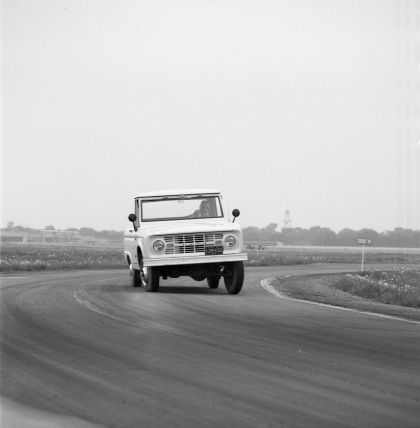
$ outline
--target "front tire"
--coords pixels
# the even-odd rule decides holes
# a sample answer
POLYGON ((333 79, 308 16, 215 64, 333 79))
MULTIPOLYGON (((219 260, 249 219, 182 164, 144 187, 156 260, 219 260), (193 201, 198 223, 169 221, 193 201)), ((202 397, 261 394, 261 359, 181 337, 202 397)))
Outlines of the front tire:
POLYGON ((132 287, 141 287, 142 285, 141 277, 140 274, 140 270, 134 268, 132 264, 129 265, 130 278, 130 282, 132 287))
POLYGON ((227 263, 225 267, 224 280, 225 285, 226 289, 229 294, 238 294, 241 290, 243 285, 244 279, 244 265, 242 261, 227 263))
POLYGON ((140 271, 140 275, 141 281, 146 291, 151 292, 157 292, 159 289, 159 283, 160 275, 159 271, 157 267, 143 267, 143 261, 142 257, 139 261, 140 271))
POLYGON ((146 291, 151 292, 158 292, 159 288, 159 284, 160 274, 158 268, 154 267, 147 267, 146 270, 147 270, 146 283, 145 287, 146 291))

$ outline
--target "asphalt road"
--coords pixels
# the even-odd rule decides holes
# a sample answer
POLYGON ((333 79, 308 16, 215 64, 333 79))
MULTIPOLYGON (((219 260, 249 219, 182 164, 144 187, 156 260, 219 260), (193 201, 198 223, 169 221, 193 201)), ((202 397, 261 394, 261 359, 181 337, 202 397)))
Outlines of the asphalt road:
POLYGON ((420 423, 420 325, 392 319, 278 298, 261 287, 260 281, 279 272, 286 274, 311 273, 343 268, 332 266, 254 268, 246 270, 246 284, 238 296, 227 295, 223 287, 214 290, 186 278, 162 282, 160 293, 149 293, 129 287, 128 273, 124 271, 69 272, 9 275, 1 280, 1 365, 2 427, 89 427, 93 426, 126 427, 418 427, 420 423))

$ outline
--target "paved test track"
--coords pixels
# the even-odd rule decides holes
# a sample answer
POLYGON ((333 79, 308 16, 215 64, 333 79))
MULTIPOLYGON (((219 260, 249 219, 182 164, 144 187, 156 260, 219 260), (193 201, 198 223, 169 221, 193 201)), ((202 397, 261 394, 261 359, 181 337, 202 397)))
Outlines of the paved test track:
POLYGON ((260 281, 277 273, 291 274, 330 271, 344 266, 324 266, 252 268, 246 270, 246 284, 238 296, 226 295, 225 289, 211 290, 199 283, 183 278, 162 282, 160 293, 147 293, 129 286, 127 272, 119 270, 91 272, 87 271, 15 275, 8 278, 2 277, 1 300, 1 394, 5 403, 23 403, 26 410, 6 411, 1 426, 22 426, 22 420, 29 426, 88 426, 92 423, 112 427, 195 427, 199 426, 260 427, 296 426, 309 427, 417 427, 420 419, 420 325, 277 298, 261 287, 260 281))

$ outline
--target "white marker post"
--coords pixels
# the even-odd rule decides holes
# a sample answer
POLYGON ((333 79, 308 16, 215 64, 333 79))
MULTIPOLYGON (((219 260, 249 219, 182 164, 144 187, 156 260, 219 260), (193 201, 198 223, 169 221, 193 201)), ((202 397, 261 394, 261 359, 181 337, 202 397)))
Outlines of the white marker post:
POLYGON ((357 238, 356 240, 356 244, 362 246, 362 254, 361 269, 362 274, 364 270, 364 261, 365 245, 371 245, 372 242, 371 239, 365 238, 357 238))
POLYGON ((362 248, 362 255, 361 270, 362 274, 364 271, 364 252, 365 246, 363 243, 362 248))

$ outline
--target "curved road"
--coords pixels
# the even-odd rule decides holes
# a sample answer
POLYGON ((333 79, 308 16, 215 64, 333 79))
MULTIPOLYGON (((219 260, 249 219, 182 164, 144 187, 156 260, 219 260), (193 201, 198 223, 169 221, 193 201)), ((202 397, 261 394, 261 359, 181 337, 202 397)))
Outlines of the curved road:
POLYGON ((223 287, 215 291, 186 278, 164 281, 158 294, 130 288, 126 271, 88 271, 11 275, 1 277, 1 363, 2 427, 98 426, 115 427, 277 427, 281 426, 322 427, 419 427, 420 413, 420 325, 376 316, 280 299, 260 287, 261 280, 279 273, 289 274, 327 272, 345 267, 326 266, 251 268, 246 271, 246 284, 238 296, 227 295, 223 287))

